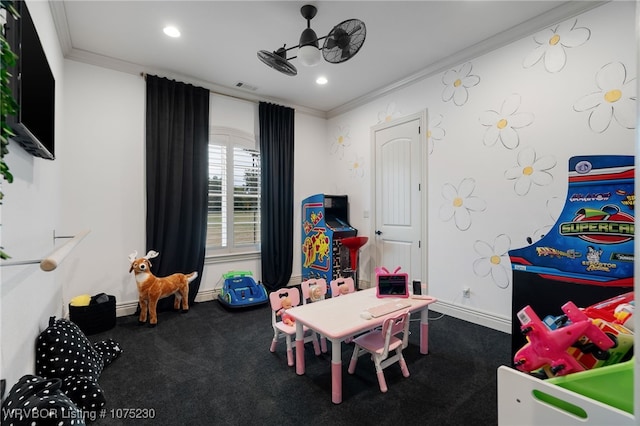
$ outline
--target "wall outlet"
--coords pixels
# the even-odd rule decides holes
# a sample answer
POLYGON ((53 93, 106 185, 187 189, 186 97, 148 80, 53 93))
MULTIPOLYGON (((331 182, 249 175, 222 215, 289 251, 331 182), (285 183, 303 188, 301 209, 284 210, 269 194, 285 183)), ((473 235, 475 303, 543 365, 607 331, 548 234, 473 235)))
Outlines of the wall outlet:
POLYGON ((471 291, 469 287, 464 287, 462 293, 464 298, 470 298, 470 293, 471 291))

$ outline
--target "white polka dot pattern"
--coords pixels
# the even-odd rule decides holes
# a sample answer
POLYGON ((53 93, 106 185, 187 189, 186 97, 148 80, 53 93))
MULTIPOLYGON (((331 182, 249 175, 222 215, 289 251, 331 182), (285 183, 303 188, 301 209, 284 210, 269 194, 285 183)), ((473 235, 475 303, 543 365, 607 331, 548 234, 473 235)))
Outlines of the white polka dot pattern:
POLYGON ((2 406, 2 425, 12 426, 37 425, 81 426, 85 425, 82 411, 74 404, 72 400, 61 391, 61 379, 46 379, 32 375, 25 375, 12 387, 2 406))
POLYGON ((106 400, 97 381, 103 369, 116 359, 122 352, 118 344, 112 340, 101 341, 93 345, 76 324, 64 319, 55 320, 55 317, 51 317, 48 328, 39 335, 36 346, 36 374, 44 378, 59 378, 62 382, 61 389, 81 410, 96 412, 105 406, 106 400))

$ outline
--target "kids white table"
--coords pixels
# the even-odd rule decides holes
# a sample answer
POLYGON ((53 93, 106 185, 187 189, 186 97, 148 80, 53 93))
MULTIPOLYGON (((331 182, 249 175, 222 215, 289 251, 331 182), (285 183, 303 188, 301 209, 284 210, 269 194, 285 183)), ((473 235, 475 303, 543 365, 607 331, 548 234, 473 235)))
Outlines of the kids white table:
MULTIPOLYGON (((401 310, 377 318, 367 319, 361 318, 361 313, 369 308, 386 303, 395 299, 387 298, 377 298, 375 288, 372 288, 292 308, 288 312, 296 321, 296 373, 302 376, 305 372, 303 325, 321 334, 332 342, 332 358, 331 362, 332 382, 332 402, 338 404, 342 402, 342 377, 341 342, 346 339, 359 333, 367 331, 381 325, 386 318, 398 314, 401 310)), ((404 299, 412 305, 407 308, 411 313, 420 312, 420 353, 428 354, 428 306, 438 300, 431 297, 418 299, 410 298, 404 299)))

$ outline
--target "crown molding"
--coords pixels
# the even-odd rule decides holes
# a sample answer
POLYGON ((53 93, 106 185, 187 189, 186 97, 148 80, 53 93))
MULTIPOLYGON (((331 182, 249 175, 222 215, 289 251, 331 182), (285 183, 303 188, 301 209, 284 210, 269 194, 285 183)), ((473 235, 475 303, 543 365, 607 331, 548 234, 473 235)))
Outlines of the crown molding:
POLYGON ((148 67, 106 56, 97 54, 79 49, 71 48, 69 52, 65 55, 65 59, 71 60, 101 67, 121 72, 138 75, 155 75, 202 87, 209 90, 213 93, 256 103, 261 102, 269 102, 289 107, 295 109, 296 113, 301 113, 326 119, 326 112, 303 106, 293 104, 283 99, 258 96, 207 81, 176 73, 168 70, 148 67))
POLYGON ((478 57, 531 35, 545 28, 610 2, 611 0, 600 1, 596 0, 574 1, 565 2, 565 3, 532 19, 504 31, 431 64, 426 68, 401 80, 368 93, 331 110, 326 113, 327 118, 332 118, 364 105, 388 94, 444 71, 452 67, 478 57))
POLYGON ((572 0, 565 3, 532 19, 513 27, 435 62, 422 70, 393 83, 365 94, 328 111, 324 111, 293 104, 283 99, 262 97, 232 88, 174 73, 168 70, 154 69, 137 64, 73 48, 67 22, 64 1, 53 1, 49 2, 60 45, 65 59, 72 60, 127 73, 140 75, 148 74, 159 75, 207 88, 214 93, 254 102, 271 102, 290 107, 301 113, 325 119, 331 118, 345 113, 405 87, 437 74, 452 67, 500 48, 537 32, 545 28, 605 4, 614 0, 572 0))
POLYGON ((62 52, 65 57, 72 49, 71 37, 69 32, 64 1, 50 1, 49 4, 54 24, 58 37, 62 52))

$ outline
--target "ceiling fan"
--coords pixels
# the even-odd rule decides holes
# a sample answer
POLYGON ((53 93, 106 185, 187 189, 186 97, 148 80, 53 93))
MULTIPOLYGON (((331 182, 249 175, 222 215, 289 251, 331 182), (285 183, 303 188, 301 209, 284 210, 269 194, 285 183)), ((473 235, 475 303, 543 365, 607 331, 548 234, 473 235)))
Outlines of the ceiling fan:
POLYGON ((258 58, 267 65, 287 75, 293 76, 297 75, 297 68, 288 60, 298 58, 304 66, 313 66, 318 64, 323 56, 328 63, 342 63, 353 57, 361 49, 366 37, 366 26, 361 20, 357 19, 346 20, 334 26, 332 30, 325 37, 317 37, 315 32, 310 26, 310 22, 317 13, 317 8, 312 5, 304 5, 301 9, 301 14, 307 21, 307 28, 302 32, 298 46, 286 48, 286 44, 275 51, 261 50, 257 52, 258 58), (297 55, 287 59, 287 51, 298 48, 297 55), (322 48, 319 47, 319 40, 324 40, 322 48))

